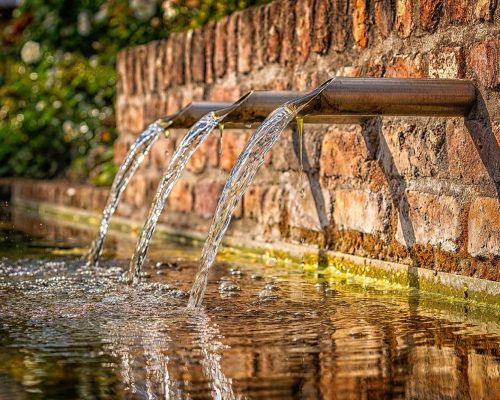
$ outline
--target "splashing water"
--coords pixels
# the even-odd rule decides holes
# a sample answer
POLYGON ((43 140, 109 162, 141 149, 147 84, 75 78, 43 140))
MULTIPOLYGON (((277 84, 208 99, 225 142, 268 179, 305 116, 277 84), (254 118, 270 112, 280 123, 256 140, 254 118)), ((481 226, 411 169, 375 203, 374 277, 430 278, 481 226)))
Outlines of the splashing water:
POLYGON ((150 150, 152 146, 163 132, 167 132, 167 128, 171 125, 171 121, 167 120, 158 120, 147 127, 138 137, 130 149, 120 167, 114 179, 106 205, 102 215, 96 240, 93 243, 87 256, 87 267, 97 267, 98 260, 102 253, 104 241, 109 227, 110 220, 116 209, 122 194, 134 174, 150 150))
POLYGON ((208 113, 192 126, 179 145, 173 155, 170 161, 166 171, 158 187, 155 197, 135 251, 131 261, 127 279, 129 283, 136 283, 140 280, 141 270, 153 235, 160 215, 164 207, 166 201, 172 189, 179 178, 191 156, 204 141, 213 130, 217 126, 222 123, 223 119, 246 99, 248 95, 245 95, 231 106, 225 109, 214 112, 208 113))
POLYGON ((283 131, 295 117, 333 81, 329 80, 308 94, 296 100, 288 102, 271 113, 259 127, 250 138, 231 171, 218 203, 210 229, 202 251, 199 269, 191 291, 188 307, 194 308, 201 305, 206 288, 208 273, 217 253, 218 248, 231 219, 232 214, 242 196, 252 181, 259 168, 263 164, 265 155, 277 141, 283 131))

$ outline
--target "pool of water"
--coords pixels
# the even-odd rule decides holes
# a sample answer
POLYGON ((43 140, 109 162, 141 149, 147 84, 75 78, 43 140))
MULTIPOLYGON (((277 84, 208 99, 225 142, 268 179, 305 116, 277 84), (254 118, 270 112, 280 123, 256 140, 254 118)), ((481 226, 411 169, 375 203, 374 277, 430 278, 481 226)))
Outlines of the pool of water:
POLYGON ((0 236, 0 399, 201 399, 206 398, 289 399, 496 399, 500 390, 500 321, 497 310, 370 282, 370 285, 325 271, 308 271, 297 265, 284 266, 267 259, 235 257, 227 252, 221 256, 210 275, 204 306, 201 310, 186 310, 187 295, 195 275, 200 248, 155 243, 152 248, 152 259, 147 263, 142 284, 132 288, 123 283, 122 277, 134 246, 134 238, 126 235, 111 237, 107 243, 108 257, 98 270, 85 270, 81 258, 93 237, 93 231, 66 226, 11 209, 6 214, 4 205, 0 236))

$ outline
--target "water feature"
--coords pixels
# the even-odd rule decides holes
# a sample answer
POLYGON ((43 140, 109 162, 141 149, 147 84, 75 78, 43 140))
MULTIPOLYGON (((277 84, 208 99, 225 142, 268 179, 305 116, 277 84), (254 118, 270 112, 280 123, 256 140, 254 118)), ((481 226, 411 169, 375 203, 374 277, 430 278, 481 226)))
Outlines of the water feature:
POLYGON ((132 240, 110 230, 109 239, 120 246, 96 268, 87 269, 80 259, 91 233, 12 209, 12 220, 3 220, 0 238, 9 237, 10 241, 0 244, 0 397, 11 400, 38 399, 78 399, 231 398, 266 399, 275 398, 342 399, 363 398, 496 399, 500 388, 500 315, 498 309, 480 306, 468 301, 456 301, 379 283, 367 285, 355 278, 325 270, 308 271, 295 264, 266 264, 263 258, 250 259, 227 252, 219 257, 211 270, 211 279, 220 284, 207 287, 204 308, 185 309, 186 292, 191 288, 200 248, 161 242, 152 243, 148 256, 154 261, 143 268, 148 275, 139 286, 123 285, 121 275, 127 269, 132 240), (230 287, 223 282, 232 282, 240 290, 227 292, 218 286, 230 287))
POLYGON ((133 176, 153 145, 162 133, 166 131, 171 123, 168 119, 161 119, 149 125, 143 132, 142 132, 131 146, 116 175, 110 190, 110 193, 99 224, 98 234, 94 242, 93 242, 87 255, 87 266, 92 267, 97 266, 98 260, 102 253, 104 242, 109 226, 110 220, 116 209, 122 194, 133 176))
POLYGON ((219 200, 207 238, 202 251, 199 270, 193 286, 188 304, 189 307, 198 307, 202 302, 207 283, 208 272, 217 254, 218 248, 231 219, 233 212, 241 198, 253 179, 259 168, 263 164, 265 155, 279 138, 284 129, 291 123, 308 104, 319 96, 335 79, 334 78, 324 83, 314 90, 298 99, 286 103, 271 113, 257 129, 250 138, 231 171, 219 200))
POLYGON ((149 244, 156 228, 157 223, 166 201, 172 189, 180 176, 191 156, 204 141, 216 126, 220 126, 223 122, 224 118, 240 105, 251 94, 248 93, 227 108, 213 112, 208 113, 192 126, 177 147, 161 180, 140 237, 134 254, 131 261, 128 276, 128 282, 138 282, 140 278, 141 269, 148 251, 149 244))

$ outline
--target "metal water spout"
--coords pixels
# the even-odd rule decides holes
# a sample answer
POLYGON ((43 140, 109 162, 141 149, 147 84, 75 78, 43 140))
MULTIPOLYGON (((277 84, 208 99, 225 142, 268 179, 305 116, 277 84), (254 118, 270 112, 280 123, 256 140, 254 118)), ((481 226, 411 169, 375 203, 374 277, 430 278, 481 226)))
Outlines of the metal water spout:
MULTIPOLYGON (((330 124, 359 123, 376 116, 430 116, 453 117, 467 115, 476 102, 476 88, 470 80, 437 79, 383 78, 361 78, 337 77, 331 81, 318 98, 311 102, 303 112, 305 123, 326 123, 330 124)), ((239 128, 260 123, 275 109, 281 105, 305 95, 305 93, 294 91, 274 91, 258 90, 247 93, 247 97, 225 120, 225 126, 229 128, 239 128)), ((172 127, 183 128, 191 126, 198 119, 207 112, 223 108, 232 103, 196 102, 182 109, 174 116, 172 127)))

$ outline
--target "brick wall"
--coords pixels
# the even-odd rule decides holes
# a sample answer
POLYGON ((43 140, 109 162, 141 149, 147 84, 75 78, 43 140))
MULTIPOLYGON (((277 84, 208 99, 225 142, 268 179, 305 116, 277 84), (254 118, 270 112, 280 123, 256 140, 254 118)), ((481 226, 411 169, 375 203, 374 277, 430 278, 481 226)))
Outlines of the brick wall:
MULTIPOLYGON (((116 143, 116 163, 120 162, 138 132, 150 121, 175 111, 192 100, 233 100, 250 89, 309 89, 331 76, 468 78, 476 82, 482 97, 481 105, 466 124, 461 118, 384 118, 359 125, 305 126, 305 177, 301 181, 296 132, 287 131, 272 151, 236 213, 229 233, 259 240, 311 243, 342 252, 500 281, 500 11, 496 0, 284 0, 233 14, 199 29, 173 35, 166 40, 124 50, 118 60, 118 94, 116 105, 120 137, 116 143)), ((228 172, 252 131, 246 130, 225 131, 222 143, 215 132, 195 155, 172 194, 162 219, 164 223, 206 232, 228 172)), ((185 131, 176 130, 157 144, 126 192, 118 213, 124 217, 144 218, 168 158, 185 131)))

